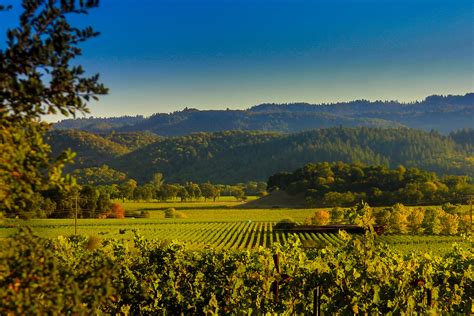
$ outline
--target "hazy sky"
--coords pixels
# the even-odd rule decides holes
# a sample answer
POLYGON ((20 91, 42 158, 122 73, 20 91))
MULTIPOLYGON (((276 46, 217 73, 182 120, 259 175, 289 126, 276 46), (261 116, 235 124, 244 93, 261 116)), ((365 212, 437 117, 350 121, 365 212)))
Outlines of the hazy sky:
MULTIPOLYGON (((80 24, 91 25, 103 34, 84 45, 84 56, 79 60, 90 73, 99 71, 105 84, 111 88, 110 94, 91 106, 92 114, 98 116, 149 114, 179 110, 186 106, 202 109, 245 108, 264 102, 290 102, 301 101, 315 103, 359 99, 397 99, 403 101, 419 100, 430 94, 462 94, 474 90, 474 0, 316 0, 310 1, 296 0, 102 0, 100 8, 77 20, 80 24)), ((16 25, 15 11, 0 15, 0 48, 5 46, 5 29, 16 25)), ((6 1, 18 6, 20 0, 6 1)))

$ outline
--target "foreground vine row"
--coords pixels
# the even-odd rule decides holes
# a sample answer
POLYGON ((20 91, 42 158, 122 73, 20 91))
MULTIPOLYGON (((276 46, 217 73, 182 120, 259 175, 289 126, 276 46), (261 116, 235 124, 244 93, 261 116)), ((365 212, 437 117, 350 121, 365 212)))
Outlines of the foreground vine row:
MULTIPOLYGON (((181 314, 234 314, 240 312, 262 314, 270 312, 279 313, 312 313, 314 309, 314 295, 316 287, 321 290, 320 307, 322 311, 344 314, 351 313, 388 314, 437 312, 442 313, 470 313, 472 307, 474 252, 455 244, 452 251, 444 257, 425 255, 402 255, 375 241, 374 236, 352 237, 343 233, 337 237, 337 246, 316 250, 303 250, 299 239, 291 237, 285 245, 275 243, 270 250, 265 248, 232 250, 210 247, 197 251, 189 250, 185 243, 152 241, 136 235, 133 242, 121 240, 99 240, 94 238, 78 237, 47 239, 34 236, 26 229, 12 237, 2 241, 0 257, 0 314, 23 314, 120 313, 143 314, 154 313, 181 314), (279 255, 279 269, 275 269, 274 255, 279 255), (278 296, 274 290, 277 284, 278 296), (428 300, 428 292, 432 299, 428 300)), ((233 234, 234 243, 243 244, 241 240, 254 238, 243 234, 233 234)), ((269 235, 254 237, 270 239, 269 235)))

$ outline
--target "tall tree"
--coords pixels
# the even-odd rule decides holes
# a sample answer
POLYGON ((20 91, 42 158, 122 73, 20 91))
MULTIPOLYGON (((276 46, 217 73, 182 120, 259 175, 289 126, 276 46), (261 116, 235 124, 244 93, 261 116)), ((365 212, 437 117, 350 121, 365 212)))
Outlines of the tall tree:
POLYGON ((219 188, 215 186, 208 182, 209 183, 205 183, 200 186, 203 198, 204 197, 207 201, 207 199, 211 199, 214 201, 219 197, 220 193, 220 192, 219 188))
POLYGON ((88 10, 98 6, 99 0, 78 1, 40 0, 23 0, 22 5, 23 10, 17 27, 7 30, 7 42, 5 48, 0 48, 0 209, 10 214, 17 214, 29 208, 34 202, 39 191, 54 185, 65 187, 71 182, 67 177, 63 177, 61 173, 64 163, 71 161, 74 155, 70 152, 65 152, 56 159, 52 159, 50 146, 43 141, 44 134, 51 126, 42 119, 44 115, 60 113, 67 116, 88 112, 88 102, 99 95, 107 93, 107 89, 100 83, 98 75, 87 77, 83 68, 73 61, 82 53, 79 44, 98 35, 91 27, 80 29, 72 26, 69 22, 71 15, 86 14, 88 10))

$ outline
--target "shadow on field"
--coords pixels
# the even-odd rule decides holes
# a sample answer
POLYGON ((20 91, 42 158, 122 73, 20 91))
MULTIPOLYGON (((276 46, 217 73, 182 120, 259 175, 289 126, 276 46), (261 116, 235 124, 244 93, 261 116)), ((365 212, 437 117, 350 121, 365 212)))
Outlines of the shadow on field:
POLYGON ((168 207, 147 207, 135 209, 138 211, 163 211, 169 208, 173 208, 176 210, 202 210, 223 209, 237 209, 237 207, 236 206, 216 205, 208 205, 204 206, 200 205, 192 206, 181 206, 174 204, 175 205, 171 205, 168 207))

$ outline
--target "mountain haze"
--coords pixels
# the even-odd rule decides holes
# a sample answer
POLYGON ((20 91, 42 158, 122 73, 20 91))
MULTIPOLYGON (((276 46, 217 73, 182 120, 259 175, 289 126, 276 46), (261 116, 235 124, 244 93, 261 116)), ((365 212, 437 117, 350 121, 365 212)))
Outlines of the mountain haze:
POLYGON ((433 130, 446 134, 454 130, 474 127, 474 93, 470 93, 463 96, 441 96, 433 95, 420 102, 402 103, 395 101, 373 101, 361 100, 328 104, 291 103, 287 104, 261 104, 245 110, 208 110, 186 109, 168 114, 164 113, 158 113, 146 118, 142 116, 110 118, 88 118, 63 120, 54 125, 56 129, 67 129, 71 128, 94 132, 149 132, 164 136, 180 136, 198 132, 215 132, 232 130, 253 131, 266 131, 290 133, 319 128, 326 128, 339 126, 350 127, 362 126, 391 128, 406 127, 421 129, 428 131, 433 130))

